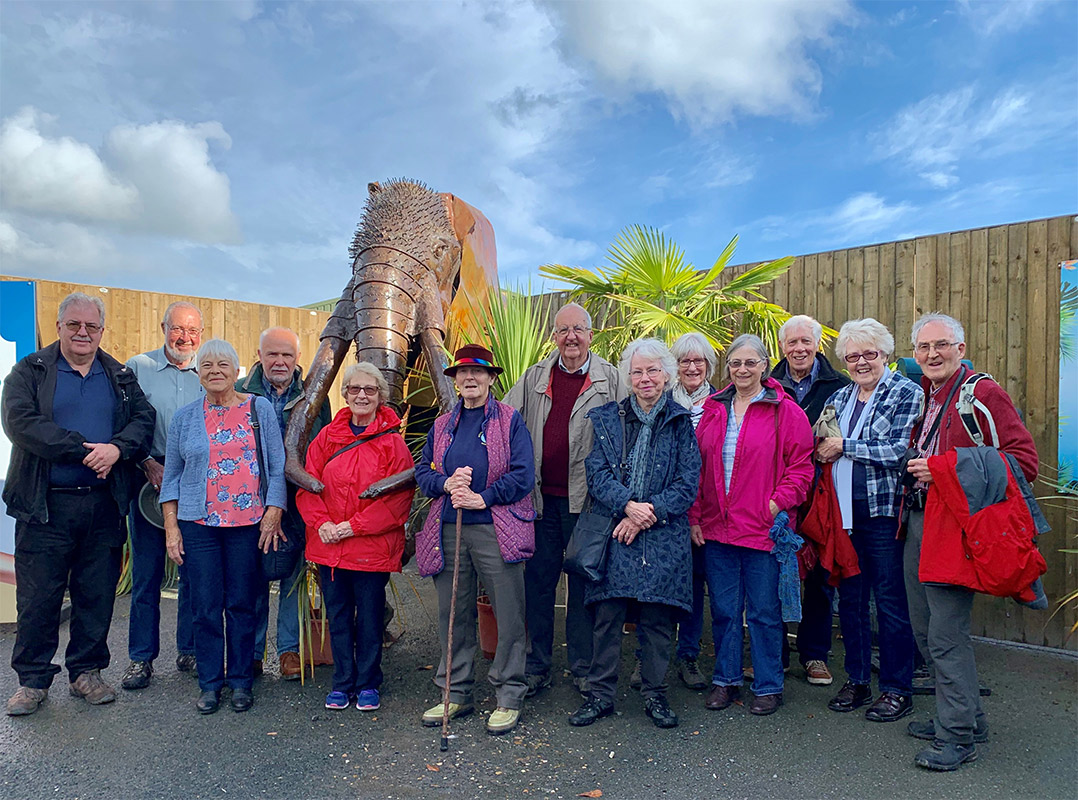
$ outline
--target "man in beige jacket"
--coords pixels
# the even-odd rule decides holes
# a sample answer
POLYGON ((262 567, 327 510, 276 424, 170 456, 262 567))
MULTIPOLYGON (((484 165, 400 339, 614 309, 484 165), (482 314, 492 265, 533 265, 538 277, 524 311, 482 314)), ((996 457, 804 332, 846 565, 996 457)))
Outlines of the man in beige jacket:
MULTIPOLYGON (((591 449, 593 435, 590 421, 585 418, 587 412, 608 402, 625 398, 627 391, 616 367, 589 350, 592 338, 591 317, 583 307, 572 302, 561 308, 555 318, 553 337, 558 351, 528 369, 503 400, 520 411, 532 437, 535 457, 536 486, 532 497, 540 517, 536 525, 536 549, 525 570, 526 618, 530 646, 526 664, 528 697, 551 685, 555 593, 562 569, 564 550, 588 495, 584 462, 591 449)), ((586 694, 592 647, 592 617, 583 605, 584 579, 570 574, 566 622, 567 658, 576 688, 586 694)))

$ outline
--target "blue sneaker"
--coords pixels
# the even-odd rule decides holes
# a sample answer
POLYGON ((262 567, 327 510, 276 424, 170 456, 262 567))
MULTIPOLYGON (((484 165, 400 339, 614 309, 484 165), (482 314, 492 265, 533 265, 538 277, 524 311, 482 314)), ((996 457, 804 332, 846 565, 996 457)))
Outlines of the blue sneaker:
POLYGON ((378 690, 374 689, 364 689, 359 692, 356 701, 356 708, 361 711, 372 711, 377 710, 380 706, 380 698, 378 690))
POLYGON ((342 710, 348 708, 350 704, 350 699, 348 695, 339 691, 332 691, 326 696, 325 705, 325 709, 342 710))

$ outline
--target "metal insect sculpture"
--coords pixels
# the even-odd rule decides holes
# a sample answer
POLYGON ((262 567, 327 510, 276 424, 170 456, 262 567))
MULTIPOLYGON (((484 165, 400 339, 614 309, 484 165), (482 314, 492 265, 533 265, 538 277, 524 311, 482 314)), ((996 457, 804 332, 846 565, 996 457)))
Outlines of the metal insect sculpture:
MULTIPOLYGON (((302 459, 312 425, 352 342, 357 359, 371 362, 381 370, 390 386, 390 403, 400 410, 409 372, 424 361, 440 407, 445 412, 457 401, 453 382, 442 373, 447 363, 445 344, 447 330, 472 326, 472 310, 487 302, 489 290, 498 286, 493 228, 483 214, 449 193, 436 193, 416 181, 396 180, 368 185, 369 197, 349 250, 353 273, 320 337, 322 342, 309 368, 303 397, 292 411, 285 435, 286 475, 294 484, 318 493, 323 485, 305 470, 302 459)), ((363 495, 376 496, 414 481, 412 469, 376 482, 363 495)))

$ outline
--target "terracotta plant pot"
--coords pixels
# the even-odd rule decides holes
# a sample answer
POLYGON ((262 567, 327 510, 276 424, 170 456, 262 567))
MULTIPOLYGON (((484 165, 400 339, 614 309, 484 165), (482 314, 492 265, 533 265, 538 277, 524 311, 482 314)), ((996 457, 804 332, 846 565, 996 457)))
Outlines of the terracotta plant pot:
POLYGON ((491 603, 487 595, 480 595, 477 599, 479 638, 480 649, 484 657, 489 660, 493 659, 496 652, 498 637, 497 623, 491 603))
POLYGON ((329 628, 326 619, 316 612, 312 612, 310 649, 313 655, 313 662, 316 666, 323 665, 330 665, 334 663, 331 649, 329 628))

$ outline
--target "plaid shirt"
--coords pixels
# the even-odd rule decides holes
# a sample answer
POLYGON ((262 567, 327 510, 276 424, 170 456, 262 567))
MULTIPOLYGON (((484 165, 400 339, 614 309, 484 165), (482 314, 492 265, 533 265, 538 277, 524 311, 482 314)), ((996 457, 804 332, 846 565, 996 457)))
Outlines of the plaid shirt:
MULTIPOLYGON (((887 371, 882 378, 869 418, 865 420, 857 439, 843 439, 843 455, 858 463, 865 465, 870 516, 897 516, 900 508, 899 466, 910 442, 912 431, 923 411, 924 393, 921 387, 896 372, 887 371)), ((859 388, 855 383, 836 391, 827 402, 835 406, 840 419, 847 404, 851 402, 859 388)))

